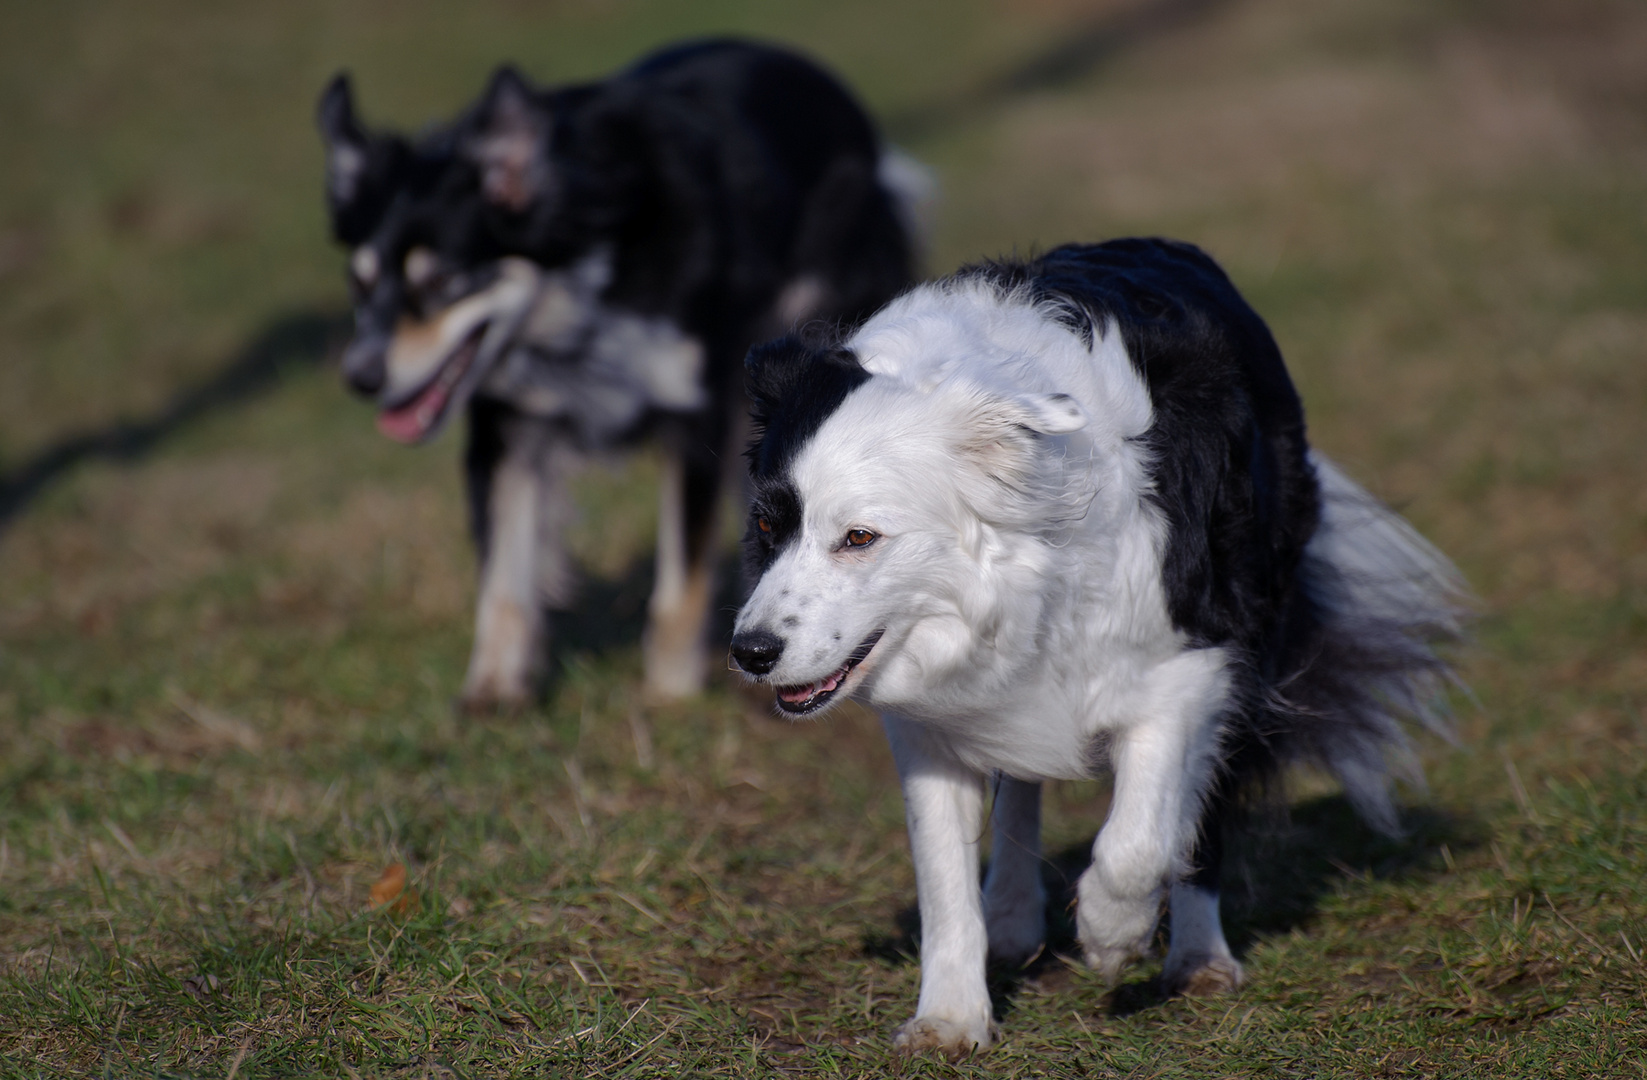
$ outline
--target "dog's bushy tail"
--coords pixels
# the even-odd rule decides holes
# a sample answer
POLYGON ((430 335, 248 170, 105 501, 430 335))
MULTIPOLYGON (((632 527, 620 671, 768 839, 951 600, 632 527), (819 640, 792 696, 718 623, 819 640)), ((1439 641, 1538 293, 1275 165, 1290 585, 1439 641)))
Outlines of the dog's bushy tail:
POLYGON ((1330 460, 1312 451, 1311 458, 1321 484, 1322 520, 1303 554, 1302 583, 1314 612, 1315 632, 1292 676, 1273 688, 1271 708, 1284 716, 1297 753, 1335 774, 1355 808, 1374 826, 1392 835, 1399 829, 1388 786, 1392 772, 1422 783, 1402 721, 1410 719, 1451 740, 1443 692, 1458 680, 1438 648, 1460 640, 1470 604, 1468 590, 1454 565, 1404 520, 1343 474, 1330 460))

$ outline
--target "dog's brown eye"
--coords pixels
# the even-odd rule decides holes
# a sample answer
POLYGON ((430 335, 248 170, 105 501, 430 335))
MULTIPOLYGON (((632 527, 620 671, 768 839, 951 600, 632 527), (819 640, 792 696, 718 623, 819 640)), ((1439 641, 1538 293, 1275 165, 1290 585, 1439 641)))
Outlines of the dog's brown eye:
POLYGON ((845 537, 845 546, 853 548, 866 547, 876 539, 876 534, 866 529, 853 529, 848 531, 845 537))
POLYGON ((771 533, 771 527, 768 521, 763 517, 759 517, 756 522, 757 526, 762 533, 771 533))

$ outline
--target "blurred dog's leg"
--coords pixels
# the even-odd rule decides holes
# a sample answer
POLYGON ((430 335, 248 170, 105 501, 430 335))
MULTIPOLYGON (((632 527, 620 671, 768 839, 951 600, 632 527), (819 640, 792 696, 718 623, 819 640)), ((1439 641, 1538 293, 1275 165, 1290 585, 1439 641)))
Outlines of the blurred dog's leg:
MULTIPOLYGON (((536 691, 546 652, 544 607, 563 604, 572 590, 572 571, 564 545, 564 533, 572 512, 567 477, 577 457, 569 441, 549 423, 516 415, 487 413, 484 419, 497 425, 494 432, 472 432, 469 471, 481 570, 474 645, 460 701, 466 709, 517 707, 528 703, 536 691)), ((477 410, 472 422, 482 423, 483 410, 477 410)))
POLYGON ((707 667, 706 623, 714 588, 719 496, 723 469, 720 461, 697 446, 697 441, 685 437, 664 439, 655 583, 649 607, 649 620, 643 644, 646 695, 655 700, 672 700, 690 696, 702 691, 707 667))

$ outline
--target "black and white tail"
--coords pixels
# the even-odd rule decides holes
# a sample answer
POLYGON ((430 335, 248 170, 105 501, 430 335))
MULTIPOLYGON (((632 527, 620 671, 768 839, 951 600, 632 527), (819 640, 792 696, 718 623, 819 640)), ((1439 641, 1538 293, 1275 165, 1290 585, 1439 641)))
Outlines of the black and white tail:
POLYGON ((1311 460, 1321 484, 1322 520, 1303 554, 1302 581, 1315 610, 1317 629, 1309 656, 1294 676, 1275 689, 1275 712, 1287 714, 1296 752, 1334 773, 1359 813, 1380 830, 1395 834, 1399 826, 1388 788, 1392 771, 1421 783, 1402 720, 1411 718, 1442 736, 1452 738, 1443 695, 1448 683, 1457 681, 1438 647, 1460 640, 1469 606, 1468 590, 1454 565, 1404 520, 1352 480, 1324 456, 1312 451, 1311 460))

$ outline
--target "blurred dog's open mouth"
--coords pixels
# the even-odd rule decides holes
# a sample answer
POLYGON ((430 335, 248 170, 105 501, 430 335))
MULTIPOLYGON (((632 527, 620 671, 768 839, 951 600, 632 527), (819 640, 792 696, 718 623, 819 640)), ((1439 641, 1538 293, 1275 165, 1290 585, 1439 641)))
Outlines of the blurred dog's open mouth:
POLYGON ((831 700, 850 674, 870 653, 884 633, 884 628, 875 631, 851 653, 842 666, 822 680, 799 686, 777 687, 776 692, 776 703, 782 711, 795 715, 801 715, 813 712, 821 708, 831 700))
POLYGON ((441 421, 451 402, 452 393, 476 359, 489 324, 483 321, 471 331, 421 388, 400 403, 382 410, 377 417, 377 429, 388 437, 404 443, 416 443, 425 438, 441 421))

